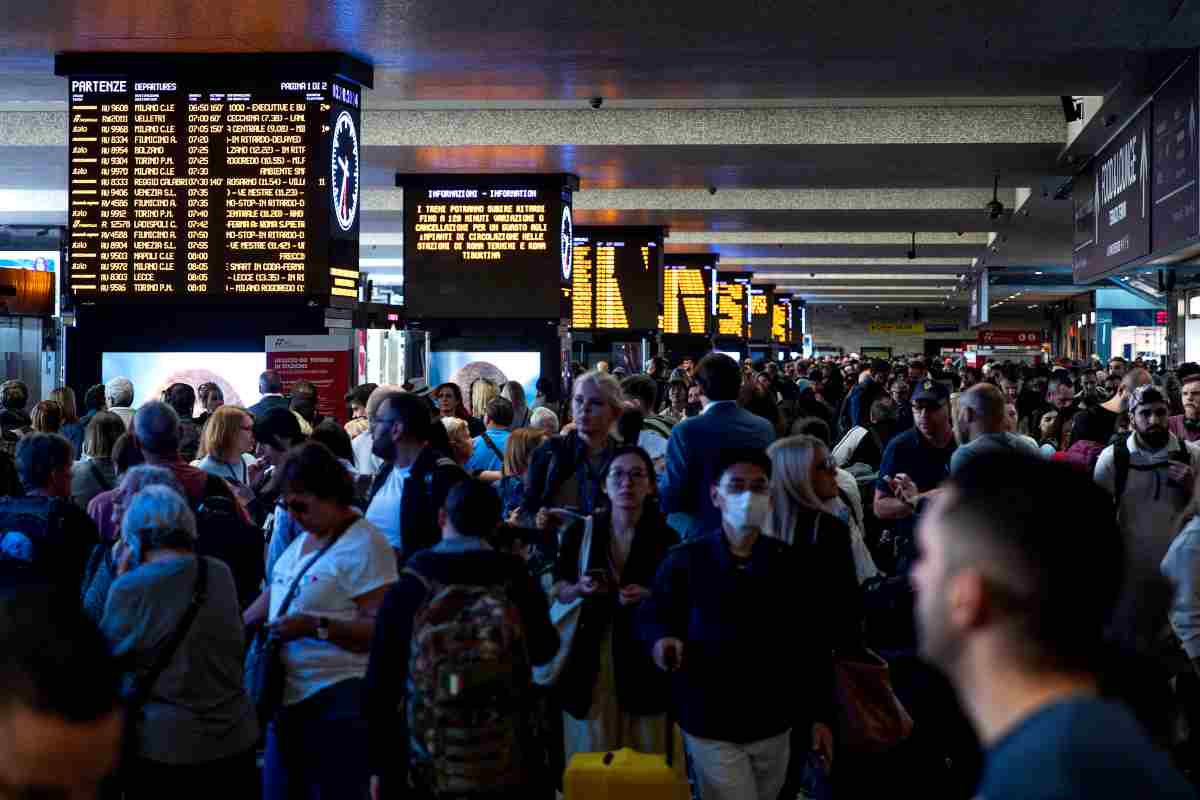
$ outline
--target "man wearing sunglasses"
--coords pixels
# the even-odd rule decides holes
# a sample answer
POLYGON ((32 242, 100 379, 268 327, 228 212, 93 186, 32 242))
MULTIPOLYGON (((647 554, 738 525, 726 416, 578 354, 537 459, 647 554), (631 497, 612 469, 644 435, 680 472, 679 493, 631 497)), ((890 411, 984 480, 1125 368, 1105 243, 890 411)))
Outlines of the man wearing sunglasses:
POLYGON ((467 475, 454 461, 430 446, 431 428, 435 424, 428 402, 414 394, 403 392, 389 392, 382 397, 369 421, 373 454, 384 462, 371 487, 366 518, 387 535, 401 565, 417 551, 436 545, 441 538, 436 515, 451 488, 467 475))

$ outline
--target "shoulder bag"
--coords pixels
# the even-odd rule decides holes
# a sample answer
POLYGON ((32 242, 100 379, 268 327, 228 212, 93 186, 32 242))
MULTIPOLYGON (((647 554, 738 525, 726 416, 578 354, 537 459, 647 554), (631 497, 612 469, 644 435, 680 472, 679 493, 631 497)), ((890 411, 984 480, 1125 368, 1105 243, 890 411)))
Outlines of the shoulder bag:
POLYGON ((837 736, 843 748, 856 753, 877 753, 885 751, 907 739, 913 731, 914 721, 893 690, 888 663, 876 652, 866 647, 855 653, 836 652, 834 656, 835 689, 837 704, 837 736))
MULTIPOLYGON (((551 621, 558 631, 560 642, 558 652, 550 662, 533 668, 534 682, 542 686, 554 686, 558 681, 570 657, 570 651, 582 612, 583 598, 578 596, 573 602, 568 603, 556 598, 550 609, 551 621)), ((585 520, 579 559, 579 575, 583 576, 587 570, 593 536, 594 518, 591 514, 585 520)))
MULTIPOLYGON (((244 670, 244 687, 256 709, 259 721, 264 730, 282 705, 285 681, 285 671, 281 653, 283 644, 265 624, 258 630, 247 654, 244 670)), ((318 562, 340 537, 333 537, 296 575, 279 609, 278 617, 285 616, 297 594, 301 579, 318 562)))

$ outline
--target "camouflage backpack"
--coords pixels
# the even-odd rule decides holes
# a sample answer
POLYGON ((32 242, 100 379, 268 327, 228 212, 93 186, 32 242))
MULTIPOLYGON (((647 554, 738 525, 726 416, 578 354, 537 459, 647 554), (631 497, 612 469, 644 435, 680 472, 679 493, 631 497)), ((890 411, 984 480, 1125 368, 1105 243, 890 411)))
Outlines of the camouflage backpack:
POLYGON ((504 586, 439 585, 411 569, 404 569, 427 589, 427 599, 414 619, 406 694, 410 757, 410 778, 415 786, 435 795, 466 795, 528 785, 536 758, 532 747, 536 729, 531 672, 521 615, 504 586))

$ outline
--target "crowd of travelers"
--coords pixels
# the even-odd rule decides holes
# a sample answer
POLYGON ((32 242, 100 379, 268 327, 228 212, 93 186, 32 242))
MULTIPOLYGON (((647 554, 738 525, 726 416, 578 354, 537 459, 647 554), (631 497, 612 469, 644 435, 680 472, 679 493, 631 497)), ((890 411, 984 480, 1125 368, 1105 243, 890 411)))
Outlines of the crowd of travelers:
POLYGON ((568 384, 542 377, 532 398, 520 383, 361 385, 345 396, 347 423, 323 415, 316 386, 263 372, 255 406, 226 405, 220 386, 176 384, 149 400, 125 377, 76 393, 63 386, 38 403, 19 379, 0 383, 0 711, 0 795, 17 797, 192 798, 583 798, 566 779, 594 753, 659 754, 686 794, 705 800, 902 796, 1004 799, 1194 797, 1200 762, 1200 365, 1131 361, 967 364, 948 358, 744 360, 712 353, 671 364, 655 356, 641 373, 572 363, 568 384))

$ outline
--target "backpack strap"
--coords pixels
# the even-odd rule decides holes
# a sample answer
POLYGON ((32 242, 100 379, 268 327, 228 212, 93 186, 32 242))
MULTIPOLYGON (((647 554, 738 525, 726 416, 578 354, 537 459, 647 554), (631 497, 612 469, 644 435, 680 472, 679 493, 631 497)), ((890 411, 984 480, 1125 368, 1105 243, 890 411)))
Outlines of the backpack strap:
POLYGON ((499 449, 493 440, 488 436, 486 430, 480 437, 491 451, 501 462, 503 467, 504 456, 499 449))
POLYGON ((1127 443, 1127 437, 1119 435, 1113 443, 1114 489, 1114 504, 1119 506, 1126 487, 1131 466, 1131 455, 1127 443))

